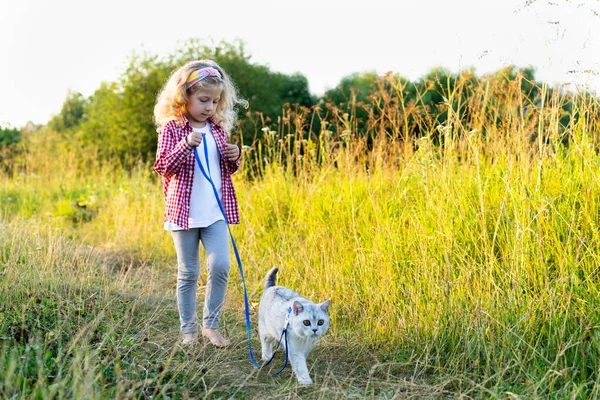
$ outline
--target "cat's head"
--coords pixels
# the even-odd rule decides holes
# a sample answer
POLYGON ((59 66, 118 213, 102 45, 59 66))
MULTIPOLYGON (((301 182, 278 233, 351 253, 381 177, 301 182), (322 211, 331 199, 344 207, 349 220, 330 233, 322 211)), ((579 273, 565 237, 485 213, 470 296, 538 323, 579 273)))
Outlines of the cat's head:
POLYGON ((293 303, 290 321, 293 330, 297 335, 305 337, 321 337, 327 330, 330 324, 328 311, 330 303, 330 299, 320 304, 308 303, 303 304, 297 301, 293 303))

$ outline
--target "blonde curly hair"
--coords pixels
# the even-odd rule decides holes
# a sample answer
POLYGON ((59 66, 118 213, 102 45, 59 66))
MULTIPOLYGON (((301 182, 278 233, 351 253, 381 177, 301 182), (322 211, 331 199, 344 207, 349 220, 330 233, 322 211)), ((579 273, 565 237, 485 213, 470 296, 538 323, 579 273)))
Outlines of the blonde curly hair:
POLYGON ((239 97, 237 90, 229 77, 217 63, 211 60, 199 60, 189 62, 175 71, 168 80, 159 94, 154 109, 154 120, 158 131, 171 120, 175 120, 179 125, 184 123, 183 117, 185 113, 189 96, 201 89, 219 87, 222 91, 213 119, 227 132, 231 132, 235 125, 237 118, 235 108, 238 104, 247 107, 247 102, 239 97), (186 89, 186 83, 192 71, 210 67, 217 69, 221 73, 221 78, 210 76, 201 80, 190 87, 186 89))

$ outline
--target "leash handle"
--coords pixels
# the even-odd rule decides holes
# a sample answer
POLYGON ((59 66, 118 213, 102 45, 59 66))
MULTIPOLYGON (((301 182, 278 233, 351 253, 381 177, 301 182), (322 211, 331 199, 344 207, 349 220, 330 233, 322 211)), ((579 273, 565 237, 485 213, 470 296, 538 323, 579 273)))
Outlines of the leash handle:
POLYGON ((252 351, 251 342, 251 328, 249 308, 249 303, 246 284, 242 266, 242 262, 233 236, 231 230, 224 208, 215 185, 211 178, 208 156, 208 148, 205 139, 202 139, 208 173, 205 171, 197 151, 197 146, 193 149, 195 158, 201 172, 210 184, 212 188, 220 210, 226 223, 240 274, 243 288, 246 326, 247 330, 247 340, 250 359, 254 366, 259 369, 265 367, 273 360, 275 353, 279 347, 285 335, 285 343, 286 357, 284 366, 274 374, 277 375, 286 367, 288 360, 287 329, 289 322, 289 317, 291 313, 291 306, 286 316, 286 322, 279 341, 272 356, 266 363, 261 366, 255 359, 252 351))

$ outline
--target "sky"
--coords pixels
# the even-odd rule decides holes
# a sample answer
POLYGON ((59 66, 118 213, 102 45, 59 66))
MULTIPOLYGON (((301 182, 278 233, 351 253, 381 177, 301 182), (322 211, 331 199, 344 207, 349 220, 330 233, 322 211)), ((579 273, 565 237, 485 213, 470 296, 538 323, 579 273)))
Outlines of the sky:
POLYGON ((165 1, 113 0, 94 1, 80 0, 0 0, 0 124, 22 127, 28 120, 40 125, 59 112, 69 90, 89 96, 104 82, 115 81, 123 72, 129 56, 136 50, 167 56, 188 38, 201 38, 210 42, 242 40, 252 61, 283 73, 300 73, 306 76, 312 93, 319 95, 336 86, 343 77, 356 72, 374 71, 380 74, 392 71, 414 81, 435 67, 442 66, 454 72, 472 68, 480 75, 511 65, 535 68, 537 80, 575 90, 586 89, 600 93, 600 0, 301 0, 214 0, 210 2, 182 0, 165 1))

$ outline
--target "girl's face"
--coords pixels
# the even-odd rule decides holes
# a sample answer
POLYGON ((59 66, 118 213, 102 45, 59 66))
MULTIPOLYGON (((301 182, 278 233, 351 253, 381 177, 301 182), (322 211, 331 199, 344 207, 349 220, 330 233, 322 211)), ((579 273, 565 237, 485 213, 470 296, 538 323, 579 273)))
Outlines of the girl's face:
POLYGON ((192 126, 203 127, 208 119, 214 115, 216 111, 218 103, 221 97, 222 89, 218 87, 212 88, 203 88, 188 96, 188 102, 186 106, 186 115, 192 126))

